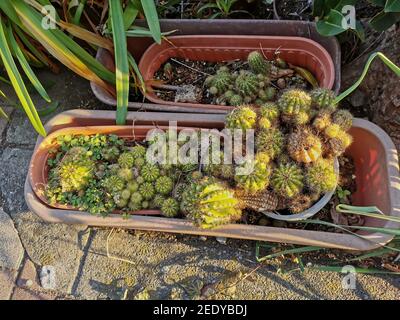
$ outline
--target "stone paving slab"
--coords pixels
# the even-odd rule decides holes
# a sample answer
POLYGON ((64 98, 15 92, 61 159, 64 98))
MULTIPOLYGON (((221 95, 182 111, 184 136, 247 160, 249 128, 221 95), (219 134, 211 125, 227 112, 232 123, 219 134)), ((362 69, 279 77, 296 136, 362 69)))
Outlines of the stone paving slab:
POLYGON ((15 270, 10 270, 2 268, 0 268, 0 300, 8 300, 10 297, 13 291, 15 279, 16 279, 17 273, 15 270))
POLYGON ((9 215, 0 209, 0 267, 1 267, 13 270, 18 270, 22 260, 24 253, 24 251, 18 235, 18 233, 14 226, 13 222, 9 215))

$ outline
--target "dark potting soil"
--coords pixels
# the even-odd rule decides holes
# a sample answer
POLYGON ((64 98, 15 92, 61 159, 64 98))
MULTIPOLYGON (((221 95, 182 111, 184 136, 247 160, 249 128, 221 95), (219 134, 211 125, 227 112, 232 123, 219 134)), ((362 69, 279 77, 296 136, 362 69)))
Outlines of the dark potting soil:
MULTIPOLYGON (((210 95, 207 87, 203 85, 205 80, 208 76, 215 75, 220 66, 227 66, 232 73, 241 70, 250 70, 247 61, 237 60, 218 63, 203 61, 196 61, 171 58, 155 73, 155 79, 158 80, 163 84, 176 86, 191 85, 197 87, 198 95, 197 103, 208 104, 218 104, 215 96, 210 95)), ((285 76, 271 82, 271 86, 276 87, 279 97, 279 91, 289 87, 307 90, 312 89, 307 81, 298 74, 294 73, 290 76, 285 76)), ((155 92, 158 97, 167 101, 175 101, 175 97, 176 91, 157 88, 155 92)))
POLYGON ((282 20, 298 20, 307 21, 312 20, 311 11, 312 13, 312 1, 308 0, 275 0, 276 9, 278 14, 282 20))

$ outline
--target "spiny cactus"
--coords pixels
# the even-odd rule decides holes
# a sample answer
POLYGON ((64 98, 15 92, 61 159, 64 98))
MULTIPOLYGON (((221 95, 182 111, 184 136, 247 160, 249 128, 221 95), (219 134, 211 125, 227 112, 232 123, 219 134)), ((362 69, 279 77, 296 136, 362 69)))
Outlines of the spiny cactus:
POLYGON ((310 95, 306 92, 302 90, 296 89, 290 89, 285 91, 279 99, 278 104, 282 113, 286 119, 290 120, 294 118, 293 117, 301 112, 308 112, 311 106, 311 99, 310 95))
POLYGON ((260 88, 260 84, 259 86, 260 81, 256 75, 252 73, 244 71, 245 72, 241 72, 235 81, 235 86, 238 92, 245 97, 249 97, 256 96, 260 88))
POLYGON ((134 163, 134 159, 133 155, 129 152, 125 152, 121 154, 118 159, 118 163, 121 168, 132 168, 134 163))
POLYGON ((162 206, 162 205, 166 199, 163 195, 159 194, 156 194, 153 199, 151 205, 154 208, 158 208, 159 210, 162 206))
POLYGON ((337 140, 338 139, 342 142, 344 147, 346 148, 350 146, 353 141, 353 139, 351 135, 341 130, 337 136, 337 140))
POLYGON ((251 196, 240 192, 236 192, 220 181, 215 179, 204 178, 198 183, 191 184, 184 192, 182 196, 181 207, 181 211, 197 225, 202 228, 213 228, 223 224, 229 223, 240 219, 243 208, 247 207, 268 210, 275 210, 278 205, 278 200, 268 193, 251 196))
POLYGON ((344 131, 348 131, 352 126, 353 121, 353 117, 351 113, 349 111, 345 110, 341 109, 343 110, 338 110, 335 112, 334 113, 332 117, 333 119, 333 123, 334 123, 340 126, 344 131))
POLYGON ((87 150, 80 147, 76 147, 69 150, 63 159, 59 164, 56 170, 59 180, 60 185, 63 192, 71 192, 83 190, 86 186, 87 187, 90 181, 94 176, 96 167, 94 162, 87 155, 87 150))
POLYGON ((224 94, 233 84, 233 80, 232 76, 229 72, 220 70, 216 74, 207 78, 205 83, 208 87, 211 94, 215 95, 219 94, 220 95, 224 94))
POLYGON ((141 210, 142 208, 141 202, 138 203, 130 201, 128 204, 128 207, 131 212, 132 210, 132 212, 141 210))
POLYGON ((257 51, 253 51, 249 53, 247 60, 250 67, 252 71, 256 74, 260 74, 265 75, 269 74, 270 70, 270 63, 266 60, 265 60, 263 55, 261 52, 257 51))
POLYGON ((143 201, 143 197, 144 198, 140 192, 134 192, 131 194, 130 201, 132 203, 140 204, 143 201))
POLYGON ((267 130, 261 130, 257 135, 255 141, 256 146, 258 151, 267 153, 270 157, 272 159, 279 155, 282 151, 284 146, 285 138, 283 134, 278 128, 272 128, 267 130))
POLYGON ((294 124, 298 126, 304 125, 309 122, 310 118, 309 113, 307 112, 301 111, 293 117, 292 122, 294 124))
POLYGON ((330 158, 337 157, 343 154, 346 148, 341 140, 337 138, 333 138, 328 140, 325 145, 325 152, 326 156, 330 158))
POLYGON ((260 129, 268 129, 272 127, 272 126, 276 124, 279 118, 279 110, 278 106, 274 103, 270 102, 271 103, 263 103, 260 107, 260 111, 259 109, 260 116, 258 121, 258 125, 260 129))
POLYGON ((229 104, 232 106, 239 106, 243 104, 243 100, 242 96, 238 94, 234 94, 229 100, 229 104))
POLYGON ((253 194, 266 189, 269 184, 269 180, 271 172, 270 166, 265 163, 254 161, 250 161, 238 168, 244 169, 244 174, 239 175, 238 172, 235 176, 236 186, 244 190, 245 192, 253 194))
POLYGON ((313 126, 319 131, 323 131, 329 126, 332 124, 331 117, 331 113, 325 110, 323 110, 317 114, 313 122, 313 126))
POLYGON ((123 179, 116 175, 111 175, 103 180, 103 186, 108 192, 113 193, 118 192, 123 190, 125 186, 125 182, 123 179))
POLYGON ((144 165, 146 162, 145 158, 143 157, 137 157, 136 159, 135 157, 134 163, 134 167, 138 168, 136 169, 141 169, 144 165))
POLYGON ((132 193, 137 191, 139 187, 139 184, 135 181, 129 181, 127 184, 126 188, 132 193))
POLYGON ((334 167, 333 162, 322 158, 308 167, 305 174, 305 180, 309 189, 315 192, 320 193, 325 193, 331 191, 335 189, 338 181, 338 177, 335 171, 334 167))
POLYGON ((304 163, 308 163, 316 161, 320 157, 322 153, 322 144, 319 138, 306 129, 302 128, 289 135, 287 147, 289 154, 291 158, 298 162, 304 163))
POLYGON ((270 163, 271 159, 271 158, 268 153, 264 152, 257 152, 255 155, 255 161, 259 163, 266 164, 270 163))
POLYGON ((221 150, 221 152, 219 152, 219 163, 213 163, 213 159, 211 156, 208 160, 209 163, 204 166, 204 172, 209 175, 220 178, 225 179, 229 179, 233 178, 234 174, 234 168, 232 164, 225 164, 224 161, 224 154, 221 150))
POLYGON ((256 128, 255 127, 257 117, 256 113, 251 106, 243 105, 241 106, 236 108, 229 113, 226 117, 226 128, 233 129, 243 129, 243 130, 256 128))
POLYGON ((129 168, 122 168, 117 171, 117 175, 121 178, 126 181, 129 181, 133 179, 133 171, 129 168))
POLYGON ((319 88, 312 90, 310 93, 312 100, 313 105, 318 109, 327 109, 332 110, 332 111, 336 109, 336 106, 334 102, 335 98, 335 94, 332 90, 324 88, 319 88))
POLYGON ((279 164, 277 168, 274 169, 271 178, 271 185, 274 191, 279 195, 285 198, 291 198, 297 195, 302 191, 304 184, 303 182, 304 178, 302 171, 296 164, 292 163, 288 163, 284 164, 279 164))
POLYGON ((129 200, 131 196, 131 191, 129 189, 125 189, 120 192, 120 197, 125 200, 129 200))
POLYGON ((339 125, 337 124, 332 124, 327 127, 326 127, 324 131, 325 135, 329 138, 335 138, 339 136, 343 131, 339 125))
POLYGON ((144 146, 140 145, 135 145, 137 146, 132 147, 130 151, 130 152, 135 159, 140 158, 145 158, 147 150, 144 146))
POLYGON ((144 179, 144 180, 148 182, 152 182, 156 180, 159 176, 160 172, 159 167, 155 164, 146 163, 141 169, 141 175, 144 179))
POLYGON ((104 160, 109 161, 113 161, 117 159, 120 153, 119 149, 115 146, 113 146, 111 147, 103 148, 101 152, 101 154, 104 160))
POLYGON ((161 210, 163 214, 164 215, 171 218, 177 216, 177 215, 179 211, 179 203, 173 198, 169 198, 162 202, 161 210))
POLYGON ((144 199, 149 200, 153 198, 155 194, 155 190, 152 183, 148 182, 144 182, 144 183, 140 185, 139 190, 140 194, 142 195, 144 199))
POLYGON ((172 191, 173 187, 173 180, 169 177, 165 176, 161 176, 156 180, 155 184, 155 188, 156 192, 163 195, 167 195, 168 194, 172 191))

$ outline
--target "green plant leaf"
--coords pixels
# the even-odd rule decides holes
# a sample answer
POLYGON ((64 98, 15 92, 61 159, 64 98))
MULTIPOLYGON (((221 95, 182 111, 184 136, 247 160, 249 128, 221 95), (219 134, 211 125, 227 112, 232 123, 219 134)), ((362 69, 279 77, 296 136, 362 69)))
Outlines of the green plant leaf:
POLYGON ((256 258, 257 262, 262 262, 268 259, 275 258, 283 255, 290 254, 295 254, 309 252, 325 250, 325 248, 314 246, 307 246, 291 249, 284 250, 261 257, 259 256, 260 254, 260 246, 258 242, 256 244, 256 258))
POLYGON ((345 204, 340 204, 336 206, 336 211, 340 213, 344 213, 353 214, 371 217, 371 218, 375 218, 388 221, 399 222, 400 224, 400 217, 392 216, 385 215, 380 209, 375 206, 353 206, 345 204))
POLYGON ((123 14, 124 24, 125 30, 127 30, 131 27, 137 16, 139 12, 139 9, 133 1, 129 1, 127 5, 123 14))
POLYGON ((372 18, 369 23, 375 30, 383 32, 389 28, 394 24, 399 21, 400 21, 400 13, 396 12, 390 12, 386 13, 382 11, 372 18))
POLYGON ((398 0, 387 0, 384 8, 384 12, 400 12, 400 1, 398 0))
POLYGON ((372 54, 371 54, 367 61, 365 65, 362 73, 359 79, 350 87, 338 96, 337 96, 335 100, 335 104, 339 103, 342 100, 354 91, 362 82, 367 73, 372 62, 375 58, 375 57, 379 57, 396 75, 400 77, 400 68, 396 65, 382 53, 380 52, 376 52, 372 54))
POLYGON ((109 0, 110 10, 110 17, 113 35, 115 59, 116 71, 117 108, 117 113, 116 122, 118 125, 122 125, 126 123, 127 110, 129 99, 129 68, 127 46, 123 16, 122 6, 121 5, 120 0, 109 0))
POLYGON ((5 34, 3 19, 0 14, 0 56, 2 60, 10 80, 15 91, 28 117, 36 131, 42 136, 46 136, 46 132, 43 126, 36 109, 22 79, 22 78, 14 61, 9 47, 8 46, 5 34))
POLYGON ((141 2, 146 19, 148 25, 154 39, 156 43, 160 44, 161 42, 161 31, 159 22, 158 15, 154 1, 155 0, 141 0, 141 2))
MULTIPOLYGON (((354 267, 354 272, 358 273, 367 274, 400 274, 400 272, 395 272, 382 270, 369 268, 364 268, 354 267)), ((338 266, 325 266, 313 265, 306 268, 322 271, 329 272, 336 272, 343 273, 344 271, 344 267, 338 266)))
POLYGON ((30 81, 34 87, 44 100, 50 103, 51 99, 37 77, 36 76, 33 71, 21 50, 16 41, 10 27, 9 26, 6 30, 6 35, 8 42, 10 45, 19 62, 27 77, 30 81))
POLYGON ((374 5, 382 7, 384 7, 387 0, 367 0, 374 5))
POLYGON ((147 92, 146 91, 146 88, 145 83, 138 66, 135 60, 131 54, 132 53, 128 53, 128 61, 130 66, 133 70, 137 77, 140 83, 140 86, 143 93, 147 92))
POLYGON ((347 29, 343 28, 342 23, 342 21, 346 18, 341 13, 337 11, 332 9, 327 17, 326 17, 322 20, 318 21, 316 24, 317 30, 321 35, 326 36, 334 36, 346 31, 347 29))
POLYGON ((38 110, 38 114, 43 117, 44 116, 46 116, 52 113, 57 110, 58 106, 59 106, 59 102, 57 101, 55 101, 51 103, 46 107, 38 110))
POLYGON ((325 14, 326 7, 325 0, 314 0, 313 3, 312 12, 312 16, 315 17, 320 17, 320 18, 324 16, 325 14))

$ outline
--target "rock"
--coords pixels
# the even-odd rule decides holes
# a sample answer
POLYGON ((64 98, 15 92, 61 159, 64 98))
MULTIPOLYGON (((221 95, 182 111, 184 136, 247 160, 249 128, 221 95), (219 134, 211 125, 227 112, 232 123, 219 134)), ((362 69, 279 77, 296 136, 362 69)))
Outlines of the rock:
POLYGON ((0 267, 5 268, 12 270, 18 270, 23 259, 24 251, 16 229, 10 216, 0 209, 0 267))
POLYGON ((2 268, 0 268, 0 300, 8 300, 11 296, 14 286, 14 282, 16 278, 17 274, 17 272, 15 271, 2 268))
POLYGON ((221 244, 226 245, 227 239, 228 238, 222 237, 216 237, 216 241, 221 244))

